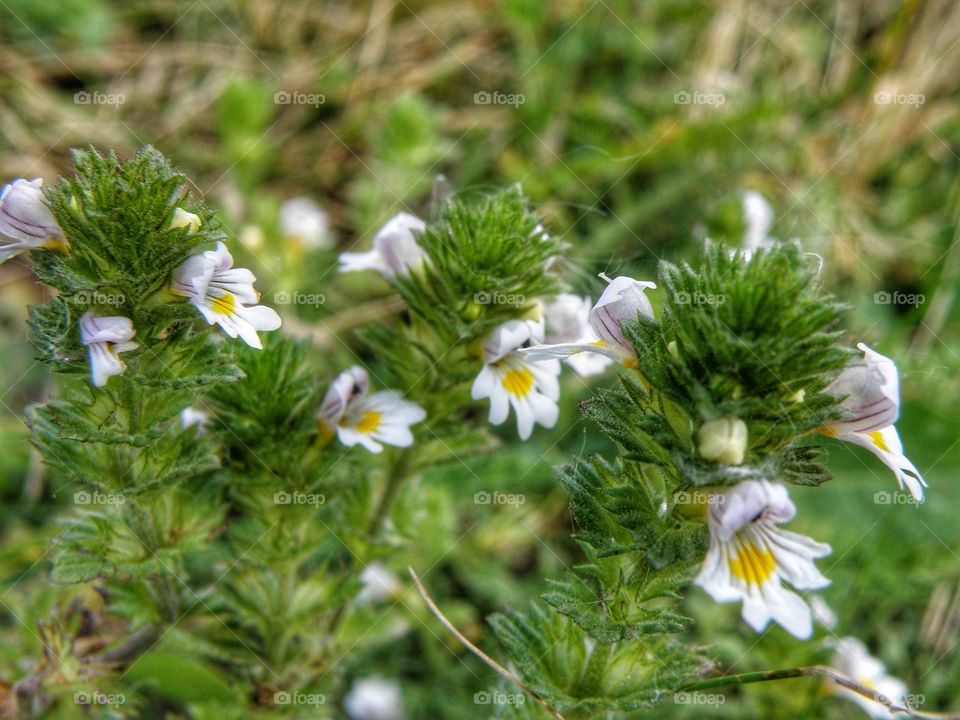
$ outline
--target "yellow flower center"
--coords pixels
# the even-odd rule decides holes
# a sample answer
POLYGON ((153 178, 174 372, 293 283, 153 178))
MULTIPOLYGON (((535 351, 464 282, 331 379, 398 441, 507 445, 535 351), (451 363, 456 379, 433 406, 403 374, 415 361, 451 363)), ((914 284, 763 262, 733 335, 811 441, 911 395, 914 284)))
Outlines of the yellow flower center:
POLYGON ((737 578, 743 580, 749 585, 760 585, 772 575, 775 569, 775 559, 770 549, 760 549, 752 541, 747 541, 738 548, 736 556, 728 560, 731 573, 737 578))
POLYGON ((376 431, 380 423, 382 417, 382 413, 370 410, 367 410, 356 425, 356 429, 358 432, 367 434, 376 431))
POLYGON ((503 378, 502 383, 503 387, 510 393, 519 398, 526 397, 532 389, 534 383, 534 379, 532 374, 526 367, 518 370, 514 369, 509 370, 503 378))
POLYGON ((228 316, 233 314, 236 306, 235 297, 229 292, 221 296, 211 298, 211 306, 214 311, 219 314, 228 316))
POLYGON ((874 445, 880 449, 885 452, 890 452, 889 448, 884 440, 881 432, 879 431, 868 432, 868 435, 874 445))

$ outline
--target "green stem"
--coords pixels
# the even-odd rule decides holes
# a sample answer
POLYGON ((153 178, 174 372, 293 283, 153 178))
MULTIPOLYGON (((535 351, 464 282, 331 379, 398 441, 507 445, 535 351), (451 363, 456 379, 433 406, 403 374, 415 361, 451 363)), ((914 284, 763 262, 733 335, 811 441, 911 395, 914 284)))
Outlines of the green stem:
MULTIPOLYGON (((384 523, 389 516, 398 493, 408 475, 408 471, 413 460, 413 450, 408 448, 399 451, 393 463, 384 489, 371 516, 367 529, 367 535, 369 539, 368 547, 376 542, 382 529, 384 523)), ((350 601, 346 601, 336 608, 328 626, 328 635, 333 636, 344 618, 350 601)), ((360 564, 365 565, 369 555, 369 551, 363 551, 363 558, 358 558, 360 564)))

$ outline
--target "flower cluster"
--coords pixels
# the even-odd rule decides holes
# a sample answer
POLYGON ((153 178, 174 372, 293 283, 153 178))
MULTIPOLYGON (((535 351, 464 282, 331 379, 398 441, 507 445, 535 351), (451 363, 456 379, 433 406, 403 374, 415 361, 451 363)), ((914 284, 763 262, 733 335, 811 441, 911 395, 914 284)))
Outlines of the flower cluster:
MULTIPOLYGON (((281 321, 277 313, 268 307, 256 305, 260 295, 252 288, 256 278, 250 270, 233 267, 233 259, 223 242, 218 242, 216 248, 188 258, 174 272, 170 288, 173 293, 188 298, 209 324, 218 324, 231 338, 239 337, 252 347, 263 348, 257 332, 279 329, 281 321)), ((67 251, 69 247, 65 234, 55 219, 42 189, 42 180, 18 179, 4 187, 0 197, 0 263, 20 253, 40 248, 50 248, 67 251)), ((79 321, 81 343, 87 347, 91 380, 96 387, 103 387, 110 377, 124 373, 126 365, 118 356, 139 347, 132 339, 137 332, 130 318, 118 315, 103 316, 88 308, 79 321)), ((168 228, 194 234, 201 229, 201 217, 175 206, 171 212, 168 228)))
MULTIPOLYGON (((602 276, 609 284, 596 303, 591 306, 589 298, 563 293, 536 302, 522 310, 523 317, 506 321, 479 340, 477 354, 483 363, 471 389, 474 400, 489 399, 489 422, 494 425, 506 423, 512 407, 521 440, 530 438, 535 424, 552 429, 558 418, 560 359, 582 378, 599 373, 615 361, 631 367, 635 364, 634 349, 624 335, 621 325, 624 321, 635 322, 640 314, 653 318, 652 305, 643 290, 655 287, 653 282, 641 282, 628 277, 609 278, 602 276)), ((400 213, 389 221, 374 237, 372 250, 360 253, 345 253, 340 256, 340 271, 375 270, 388 279, 408 275, 428 261, 417 241, 417 235, 427 227, 422 220, 408 213, 400 213)), ((538 225, 532 237, 544 238, 544 230, 538 225)))
MULTIPOLYGON (((742 601, 743 620, 760 632, 772 619, 798 638, 808 638, 812 632, 811 610, 798 595, 782 587, 785 581, 799 591, 825 587, 829 582, 816 568, 813 561, 832 552, 829 546, 781 529, 779 525, 792 519, 797 512, 783 485, 762 481, 749 480, 714 494, 706 504, 711 546, 695 583, 703 588, 718 602, 742 601)), ((898 483, 920 501, 923 497, 924 478, 905 456, 894 424, 899 414, 899 381, 895 362, 862 344, 857 345, 865 356, 844 369, 826 391, 840 397, 845 417, 820 429, 822 434, 860 445, 877 455, 894 473, 898 483)), ((748 446, 747 425, 737 418, 720 418, 703 423, 698 433, 699 453, 706 459, 728 465, 740 465, 748 446)))

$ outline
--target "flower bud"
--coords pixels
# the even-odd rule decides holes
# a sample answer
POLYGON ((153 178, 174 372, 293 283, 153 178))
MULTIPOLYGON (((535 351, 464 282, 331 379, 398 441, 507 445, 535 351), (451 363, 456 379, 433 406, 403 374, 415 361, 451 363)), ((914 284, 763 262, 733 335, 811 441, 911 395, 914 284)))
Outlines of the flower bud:
POLYGON ((655 283, 635 280, 624 275, 611 280, 590 313, 590 324, 600 339, 609 346, 622 348, 631 356, 634 352, 633 347, 622 332, 621 322, 636 322, 639 315, 643 315, 652 319, 654 315, 651 303, 644 293, 647 288, 656 288, 655 283))
POLYGON ((64 234, 52 214, 41 189, 42 179, 38 178, 31 181, 19 179, 5 186, 0 194, 0 263, 21 252, 41 247, 50 247, 62 245, 64 234))
POLYGON ((201 220, 198 215, 189 212, 177 207, 174 211, 170 224, 170 229, 183 228, 187 228, 190 234, 198 232, 201 226, 201 220))
POLYGON ((729 465, 738 465, 742 463, 747 445, 748 433, 746 424, 737 417, 724 417, 705 422, 697 432, 697 442, 700 455, 707 460, 729 465))

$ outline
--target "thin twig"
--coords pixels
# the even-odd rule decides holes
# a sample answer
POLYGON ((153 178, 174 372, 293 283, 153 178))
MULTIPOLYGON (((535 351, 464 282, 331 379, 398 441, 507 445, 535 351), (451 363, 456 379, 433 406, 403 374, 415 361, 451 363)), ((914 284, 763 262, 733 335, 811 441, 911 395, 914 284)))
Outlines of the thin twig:
POLYGON ((894 712, 904 713, 912 717, 942 720, 960 720, 960 713, 931 713, 919 711, 898 703, 873 689, 868 688, 829 667, 815 666, 774 670, 750 672, 705 679, 700 681, 689 683, 680 689, 685 691, 699 690, 730 685, 737 685, 802 677, 819 676, 828 678, 837 684, 861 696, 885 706, 894 712))
POLYGON ((563 716, 536 693, 528 687, 516 676, 482 651, 462 634, 446 617, 431 598, 421 581, 411 566, 407 568, 421 596, 432 612, 447 629, 474 654, 498 673, 515 685, 529 696, 555 718, 559 720, 565 720, 563 716))

